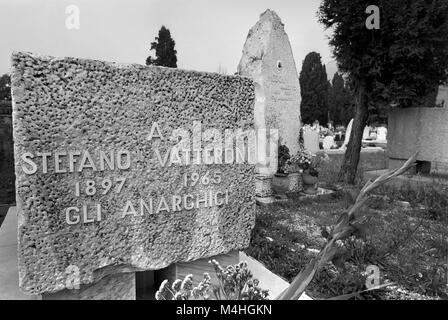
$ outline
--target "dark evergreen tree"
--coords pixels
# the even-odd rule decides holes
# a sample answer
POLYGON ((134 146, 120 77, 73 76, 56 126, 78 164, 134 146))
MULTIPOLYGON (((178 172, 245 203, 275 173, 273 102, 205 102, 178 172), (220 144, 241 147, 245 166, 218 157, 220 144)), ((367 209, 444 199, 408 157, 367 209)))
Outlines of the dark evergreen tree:
POLYGON ((149 55, 146 61, 146 65, 151 65, 162 66, 166 67, 177 68, 177 52, 175 49, 175 41, 171 37, 170 30, 162 26, 158 33, 158 37, 156 37, 154 42, 151 43, 151 50, 155 50, 155 58, 149 55))
POLYGON ((336 72, 333 77, 331 86, 329 90, 329 116, 334 125, 342 125, 346 126, 353 117, 354 113, 354 102, 349 88, 347 84, 346 84, 342 75, 336 72))
POLYGON ((427 106, 428 96, 433 97, 437 86, 448 79, 448 0, 323 0, 319 9, 319 20, 328 28, 332 28, 333 32, 330 41, 339 70, 347 74, 351 82, 355 101, 355 113, 351 136, 341 169, 339 179, 354 183, 360 155, 363 131, 369 116, 369 108, 407 107, 414 106, 427 106), (379 28, 367 28, 366 21, 369 16, 365 9, 371 5, 377 5, 380 13, 379 28))
POLYGON ((325 65, 322 64, 320 54, 316 52, 311 52, 304 59, 299 79, 301 91, 301 115, 303 123, 311 124, 316 120, 325 125, 328 121, 328 96, 329 84, 327 78, 325 65))

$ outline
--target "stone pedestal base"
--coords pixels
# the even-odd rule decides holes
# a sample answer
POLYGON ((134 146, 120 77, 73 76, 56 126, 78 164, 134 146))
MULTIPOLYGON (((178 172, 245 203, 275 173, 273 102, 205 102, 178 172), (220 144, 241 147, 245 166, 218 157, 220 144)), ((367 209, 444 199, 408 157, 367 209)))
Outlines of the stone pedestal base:
POLYGON ((260 174, 256 174, 255 179, 255 191, 256 201, 260 203, 271 203, 275 201, 273 197, 274 192, 273 191, 272 187, 273 183, 273 175, 260 174))
POLYGON ((288 191, 292 193, 294 193, 302 191, 302 178, 301 173, 290 173, 288 176, 289 183, 288 187, 288 191))
POLYGON ((124 273, 114 274, 106 276, 96 283, 88 285, 81 285, 79 289, 70 290, 66 289, 55 293, 42 295, 42 300, 136 300, 135 273, 124 273))
POLYGON ((261 174, 256 174, 255 179, 255 193, 256 197, 261 197, 261 198, 265 197, 269 197, 273 195, 272 184, 273 176, 269 175, 261 174))

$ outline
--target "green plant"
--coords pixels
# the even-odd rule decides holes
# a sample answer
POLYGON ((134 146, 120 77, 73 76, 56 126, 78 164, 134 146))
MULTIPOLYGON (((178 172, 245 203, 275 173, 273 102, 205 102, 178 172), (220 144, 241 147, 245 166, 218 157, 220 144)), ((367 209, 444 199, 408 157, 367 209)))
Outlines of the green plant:
POLYGON ((153 56, 148 56, 146 60, 146 65, 165 66, 163 67, 177 68, 177 52, 175 49, 175 42, 171 35, 170 30, 163 26, 162 26, 158 33, 158 37, 155 37, 155 41, 151 43, 150 51, 154 50, 156 58, 151 57, 153 56))
POLYGON ((316 52, 311 52, 305 55, 299 77, 301 99, 300 108, 303 122, 309 124, 313 123, 313 121, 317 120, 321 123, 327 123, 328 119, 328 109, 329 105, 328 98, 328 94, 330 85, 327 79, 327 75, 325 65, 322 63, 320 54, 316 52))
POLYGON ((259 287, 259 282, 257 279, 253 279, 253 275, 247 267, 247 262, 242 262, 233 266, 231 264, 225 268, 221 267, 219 263, 215 260, 210 261, 213 265, 220 285, 214 287, 213 292, 217 300, 267 300, 268 296, 268 290, 264 290, 259 287))
POLYGON ((305 172, 310 174, 311 176, 318 177, 320 168, 324 162, 328 162, 329 161, 329 157, 325 151, 320 151, 313 155, 312 156, 310 162, 303 165, 302 168, 305 172))
POLYGON ((280 144, 279 146, 278 155, 278 173, 286 173, 285 171, 285 167, 287 162, 290 158, 290 153, 289 148, 285 145, 280 144))
POLYGON ((193 277, 191 274, 186 276, 183 281, 179 279, 175 280, 170 289, 168 280, 164 280, 160 286, 158 291, 156 292, 155 297, 158 300, 188 300, 192 298, 197 299, 203 298, 204 299, 209 299, 210 296, 208 292, 211 284, 211 278, 208 273, 204 273, 204 279, 195 287, 193 287, 193 277))
POLYGON ((298 152, 291 157, 286 163, 285 170, 288 173, 292 173, 299 172, 304 169, 308 168, 312 162, 313 155, 308 151, 302 148, 298 151, 298 152))
POLYGON ((193 285, 193 275, 187 275, 183 281, 179 279, 175 280, 170 289, 168 280, 164 280, 156 293, 156 300, 179 300, 200 299, 211 300, 210 288, 216 300, 268 300, 268 290, 264 290, 259 287, 259 281, 253 278, 253 275, 247 266, 247 262, 241 262, 237 264, 228 266, 224 269, 215 259, 209 262, 213 265, 218 282, 218 285, 212 284, 210 275, 204 272, 204 278, 195 288, 193 285))

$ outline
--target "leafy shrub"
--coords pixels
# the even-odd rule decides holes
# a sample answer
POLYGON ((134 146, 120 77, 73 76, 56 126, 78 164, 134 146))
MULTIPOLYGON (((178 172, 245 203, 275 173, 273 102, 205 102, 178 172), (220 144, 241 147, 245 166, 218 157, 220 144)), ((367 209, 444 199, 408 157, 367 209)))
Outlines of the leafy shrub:
POLYGON ((278 155, 278 173, 286 173, 285 171, 285 167, 287 162, 290 158, 290 153, 289 148, 285 145, 281 145, 279 146, 278 155))

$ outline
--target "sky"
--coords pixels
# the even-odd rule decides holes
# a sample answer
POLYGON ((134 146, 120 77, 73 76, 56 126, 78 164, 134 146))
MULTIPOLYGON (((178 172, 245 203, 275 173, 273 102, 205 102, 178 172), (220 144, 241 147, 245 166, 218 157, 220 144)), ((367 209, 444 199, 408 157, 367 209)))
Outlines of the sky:
POLYGON ((145 64, 146 57, 150 54, 150 43, 154 40, 162 24, 167 27, 176 43, 178 67, 183 69, 216 72, 220 68, 228 74, 233 74, 236 70, 249 29, 258 21, 260 14, 268 8, 277 12, 285 26, 285 30, 289 37, 299 73, 304 57, 311 51, 319 51, 331 79, 336 69, 327 38, 329 34, 317 20, 316 13, 321 0, 0 0, 0 74, 10 72, 10 56, 13 51, 24 51, 60 57, 64 56, 96 59, 124 63, 134 63, 145 64), (79 29, 68 29, 65 22, 69 16, 65 9, 71 4, 79 8, 79 29))

